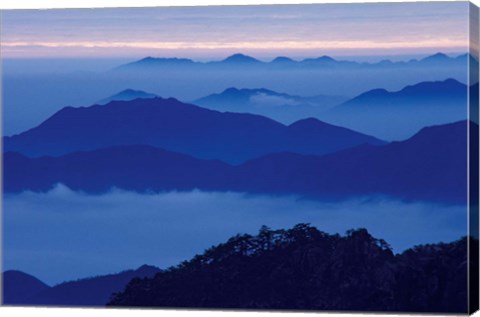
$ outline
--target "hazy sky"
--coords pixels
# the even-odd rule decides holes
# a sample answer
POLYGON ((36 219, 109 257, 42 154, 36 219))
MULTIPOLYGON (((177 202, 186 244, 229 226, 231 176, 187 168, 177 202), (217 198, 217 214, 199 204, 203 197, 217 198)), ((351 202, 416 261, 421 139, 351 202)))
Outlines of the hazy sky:
POLYGON ((14 10, 2 12, 1 45, 4 58, 25 57, 113 57, 178 56, 199 59, 221 58, 233 53, 240 52, 267 59, 279 55, 302 57, 324 55, 350 55, 428 54, 438 52, 466 52, 468 43, 468 2, 427 2, 419 3, 291 5, 269 6, 240 6, 173 8, 68 9, 46 10, 14 10))

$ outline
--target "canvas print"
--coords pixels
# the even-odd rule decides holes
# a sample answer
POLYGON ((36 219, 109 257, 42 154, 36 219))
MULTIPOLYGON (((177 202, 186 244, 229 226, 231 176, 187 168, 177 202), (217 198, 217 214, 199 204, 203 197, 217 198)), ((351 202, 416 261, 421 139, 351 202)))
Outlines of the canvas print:
POLYGON ((383 3, 29 10, 3 10, 1 16, 3 184, 2 195, 2 239, 3 305, 18 306, 162 308, 376 312, 472 313, 478 306, 478 8, 467 1, 449 2, 383 3))

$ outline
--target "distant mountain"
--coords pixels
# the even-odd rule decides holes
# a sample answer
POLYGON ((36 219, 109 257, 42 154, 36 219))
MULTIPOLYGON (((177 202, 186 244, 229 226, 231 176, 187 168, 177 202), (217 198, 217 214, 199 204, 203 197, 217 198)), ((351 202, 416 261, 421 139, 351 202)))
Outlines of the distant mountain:
POLYGON ((58 157, 44 157, 33 159, 28 158, 16 153, 4 153, 4 166, 10 170, 5 173, 5 192, 17 192, 29 188, 35 191, 48 191, 54 184, 62 182, 72 189, 85 191, 91 193, 103 193, 114 187, 130 190, 143 191, 192 190, 198 187, 207 190, 215 190, 220 188, 228 174, 231 173, 231 167, 223 162, 199 160, 192 157, 147 146, 136 145, 138 146, 120 146, 96 150, 88 152, 77 152, 58 157))
MULTIPOLYGON (((312 199, 339 200, 361 196, 375 196, 384 195, 411 201, 421 200, 455 204, 466 204, 467 180, 467 121, 422 129, 411 139, 381 146, 363 145, 323 156, 305 155, 285 152, 275 153, 234 166, 218 161, 208 161, 147 146, 123 146, 70 154, 58 157, 29 158, 17 153, 4 153, 4 192, 20 192, 24 190, 49 191, 55 184, 62 183, 72 189, 92 193, 105 193, 113 187, 140 192, 187 191, 198 189, 206 191, 229 191, 277 195, 296 195, 312 199)), ((303 137, 317 135, 322 129, 314 119, 299 122, 289 127, 292 134, 299 133, 303 137)), ((315 141, 313 137, 305 142, 315 141)))
POLYGON ((238 167, 238 178, 235 182, 235 191, 246 187, 255 192, 290 193, 301 193, 307 196, 329 199, 343 199, 347 197, 378 195, 386 195, 408 200, 420 200, 435 201, 458 204, 466 204, 467 180, 467 121, 461 121, 450 124, 425 128, 406 141, 392 143, 382 146, 365 145, 319 157, 285 153, 274 154, 250 161, 238 167))
MULTIPOLYGON (((441 53, 440 52, 433 55, 429 56, 428 56, 422 59, 421 61, 426 62, 431 62, 435 63, 440 62, 447 61, 451 58, 446 55, 447 54, 441 53)), ((463 56, 465 55, 460 55, 463 56)))
POLYGON ((322 112, 347 100, 345 97, 320 95, 311 97, 304 97, 277 92, 267 89, 239 89, 231 87, 218 94, 212 94, 194 101, 193 103, 209 109, 216 110, 223 112, 228 111, 232 112, 257 114, 265 116, 285 124, 290 124, 298 120, 312 117, 316 118, 320 117, 322 112))
POLYGON ((134 278, 151 278, 161 271, 161 270, 153 266, 144 265, 135 270, 128 270, 115 274, 100 276, 62 283, 52 287, 46 285, 35 278, 25 273, 16 271, 8 271, 4 273, 5 284, 4 285, 4 304, 9 305, 36 306, 66 306, 70 307, 81 306, 87 307, 96 306, 104 306, 111 298, 113 294, 124 290, 125 286, 134 278))
POLYGON ((221 63, 228 64, 240 64, 242 65, 256 63, 260 63, 260 61, 250 56, 239 53, 232 55, 224 59, 221 63))
POLYGON ((200 64, 189 59, 183 58, 169 58, 151 57, 149 56, 134 62, 122 65, 120 65, 114 69, 118 71, 135 69, 139 70, 144 69, 142 70, 147 70, 153 67, 175 67, 179 68, 186 67, 193 67, 200 64))
MULTIPOLYGON (((443 81, 423 82, 392 92, 382 89, 376 89, 366 92, 327 111, 321 115, 322 120, 347 127, 388 140, 401 140, 411 136, 420 129, 426 126, 442 124, 467 119, 467 86, 453 79, 448 79, 443 81)), ((435 60, 450 57, 430 57, 435 60)))
POLYGON ((145 92, 146 91, 139 90, 127 89, 122 91, 107 98, 101 100, 96 103, 102 105, 103 105, 113 101, 128 101, 137 99, 141 98, 146 99, 151 99, 159 96, 157 96, 157 95, 145 92))
POLYGON ((414 59, 407 61, 394 62, 387 60, 371 63, 342 60, 338 60, 329 56, 323 56, 298 60, 294 60, 288 57, 282 56, 277 57, 270 61, 261 61, 253 57, 240 53, 236 53, 220 61, 198 62, 188 59, 147 57, 137 61, 122 65, 113 70, 120 71, 133 70, 154 71, 160 68, 181 68, 190 67, 191 69, 198 68, 205 70, 208 69, 218 69, 222 66, 237 66, 250 68, 269 69, 278 69, 278 67, 299 68, 330 68, 343 69, 374 68, 421 67, 444 66, 450 67, 465 64, 467 59, 468 54, 464 54, 454 57, 450 57, 442 53, 438 53, 418 60, 414 59))
POLYGON ((298 62, 295 61, 291 58, 283 56, 280 56, 275 58, 270 62, 273 64, 282 65, 290 65, 298 62))
POLYGON ((3 298, 2 305, 24 305, 29 303, 32 296, 46 290, 50 289, 50 286, 49 286, 38 279, 30 275, 20 271, 11 270, 3 272, 3 298))
POLYGON ((270 153, 286 151, 304 154, 314 154, 319 155, 333 152, 366 143, 373 144, 384 144, 379 139, 315 120, 309 122, 307 129, 303 130, 302 124, 286 126, 270 119, 256 115, 218 112, 183 103, 172 98, 168 99, 154 98, 128 101, 115 101, 106 105, 75 108, 67 107, 56 113, 37 127, 15 136, 4 138, 4 151, 12 151, 22 153, 29 156, 58 155, 79 151, 92 150, 107 147, 125 145, 150 145, 172 151, 191 155, 201 159, 217 159, 236 164, 270 153), (311 125, 315 125, 316 129, 311 129, 311 125))
POLYGON ((46 306, 69 306, 67 307, 83 306, 87 307, 94 306, 105 306, 114 293, 121 292, 132 279, 137 278, 141 279, 146 278, 152 278, 158 273, 162 271, 154 266, 144 265, 135 270, 130 270, 115 274, 100 276, 68 282, 62 283, 51 288, 38 293, 30 299, 29 305, 46 306))
POLYGON ((468 313, 467 292, 468 269, 467 248, 469 243, 478 249, 478 240, 463 238, 455 242, 417 246, 395 256, 386 241, 374 237, 365 229, 348 230, 345 236, 327 234, 307 224, 299 224, 288 230, 272 230, 263 226, 257 235, 237 235, 177 266, 158 274, 154 278, 132 280, 123 292, 116 295, 108 305, 131 307, 163 307, 280 310, 411 312, 468 313))

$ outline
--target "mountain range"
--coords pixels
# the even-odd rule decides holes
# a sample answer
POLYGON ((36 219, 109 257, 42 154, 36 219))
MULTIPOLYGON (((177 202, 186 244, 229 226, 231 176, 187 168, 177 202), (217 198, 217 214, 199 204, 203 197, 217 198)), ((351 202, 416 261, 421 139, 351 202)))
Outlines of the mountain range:
POLYGON ((322 56, 315 58, 308 58, 298 61, 288 57, 282 56, 277 57, 270 61, 262 61, 248 55, 237 53, 219 61, 201 62, 194 61, 186 58, 176 58, 146 57, 142 59, 116 67, 114 71, 140 70, 145 71, 150 71, 163 68, 188 68, 192 69, 196 68, 211 69, 227 69, 240 66, 249 69, 258 68, 263 69, 267 68, 271 69, 286 68, 306 68, 304 69, 319 68, 333 69, 346 68, 354 69, 363 68, 385 68, 408 67, 456 66, 466 64, 470 54, 464 54, 453 57, 448 56, 442 53, 438 53, 421 59, 412 59, 408 61, 393 62, 389 60, 384 60, 374 63, 339 60, 333 58, 329 56, 322 56))
POLYGON ((384 89, 373 89, 349 99, 339 96, 325 96, 303 97, 279 93, 266 89, 245 89, 229 88, 219 94, 212 94, 192 102, 203 107, 220 111, 245 112, 254 113, 268 117, 286 124, 302 119, 312 117, 333 124, 345 127, 386 140, 402 140, 410 137, 424 127, 467 119, 467 86, 453 79, 447 79, 440 81, 427 81, 408 86, 396 91, 388 91, 384 89))
POLYGON ((421 82, 393 92, 382 89, 376 89, 368 91, 322 113, 319 117, 324 121, 343 126, 388 140, 402 140, 411 136, 423 127, 447 123, 467 119, 468 114, 467 95, 467 86, 453 79, 448 79, 441 81, 421 82))
POLYGON ((129 145, 148 145, 175 152, 191 155, 200 159, 217 159, 233 164, 238 164, 270 153, 287 151, 302 154, 322 155, 366 143, 374 145, 384 144, 382 140, 344 128, 328 124, 315 119, 301 120, 287 126, 270 119, 257 115, 213 111, 172 99, 154 98, 150 99, 137 99, 130 101, 113 101, 106 105, 96 105, 89 107, 66 107, 56 113, 38 126, 18 135, 4 138, 4 151, 15 151, 29 156, 60 155, 72 152, 93 150, 107 147, 129 145))
MULTIPOLYGON (((77 152, 57 157, 30 158, 18 153, 8 152, 4 154, 4 192, 20 192, 26 190, 47 191, 60 182, 72 189, 92 193, 104 193, 115 187, 139 192, 188 191, 196 189, 208 191, 231 191, 275 195, 295 195, 317 199, 343 199, 351 197, 385 195, 407 200, 423 200, 457 204, 466 204, 467 169, 467 121, 461 121, 456 123, 425 128, 406 141, 374 146, 366 144, 322 156, 308 155, 286 152, 272 153, 235 166, 216 160, 205 160, 144 145, 118 146, 83 152, 77 152)), ((310 127, 313 132, 318 126, 315 119, 302 121, 302 130, 310 127)))
POLYGON ((276 92, 265 88, 255 89, 238 89, 234 87, 230 87, 219 93, 206 96, 193 101, 192 103, 206 108, 223 112, 227 111, 241 113, 249 113, 262 115, 284 124, 290 124, 299 120, 312 117, 317 118, 321 117, 321 113, 329 109, 346 101, 348 98, 340 96, 319 95, 310 97, 305 97, 276 92))
POLYGON ((3 273, 4 285, 4 305, 39 306, 65 306, 69 307, 82 306, 105 306, 114 293, 122 291, 131 279, 138 278, 151 278, 162 270, 152 266, 144 265, 135 270, 129 270, 114 274, 99 276, 62 283, 52 287, 47 285, 36 278, 26 273, 19 271, 7 271, 3 273))

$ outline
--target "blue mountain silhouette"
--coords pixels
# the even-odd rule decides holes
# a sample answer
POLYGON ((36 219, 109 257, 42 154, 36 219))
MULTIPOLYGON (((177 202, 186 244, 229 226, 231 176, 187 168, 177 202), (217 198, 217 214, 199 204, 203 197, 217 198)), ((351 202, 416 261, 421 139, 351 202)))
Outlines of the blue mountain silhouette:
POLYGON ((414 85, 408 86, 398 91, 391 92, 384 89, 376 89, 366 92, 327 111, 321 115, 322 120, 344 126, 388 140, 400 140, 411 136, 422 127, 463 120, 467 119, 467 86, 453 79, 448 79, 443 81, 422 82, 414 85))
POLYGON ((276 57, 272 61, 268 62, 261 61, 253 57, 240 53, 236 53, 220 61, 202 62, 196 62, 190 59, 152 57, 148 57, 126 64, 118 66, 115 70, 154 70, 157 68, 182 67, 201 67, 204 69, 213 68, 217 69, 223 66, 229 67, 233 65, 245 67, 251 67, 263 69, 267 68, 290 67, 304 68, 308 67, 345 68, 364 68, 399 67, 414 67, 451 66, 464 64, 468 54, 464 54, 454 57, 450 57, 442 53, 438 53, 418 60, 414 59, 407 62, 402 61, 398 62, 393 62, 389 60, 385 60, 378 62, 369 63, 365 62, 357 62, 345 60, 338 60, 329 56, 323 56, 298 60, 283 56, 276 57))
MULTIPOLYGON (((233 191, 273 195, 296 194, 305 197, 324 199, 343 199, 351 197, 370 195, 386 195, 408 200, 422 200, 466 204, 466 189, 467 121, 455 123, 425 128, 408 140, 380 146, 364 145, 322 156, 307 155, 285 152, 271 154, 234 166, 218 161, 202 160, 148 146, 122 146, 91 151, 74 153, 58 157, 29 158, 17 153, 8 152, 4 156, 4 191, 9 192, 19 192, 24 190, 47 191, 60 182, 73 189, 93 193, 103 193, 114 187, 142 192, 149 191, 191 190, 196 189, 211 191, 233 191)), ((311 134, 323 129, 315 120, 309 118, 290 127, 293 133, 306 131, 311 134)))
POLYGON ((23 272, 14 270, 10 270, 3 273, 3 282, 1 286, 3 287, 3 294, 2 305, 25 305, 31 298, 37 294, 50 288, 49 286, 33 276, 23 272))
POLYGON ((340 198, 364 195, 384 194, 409 200, 426 200, 453 203, 466 203, 467 168, 465 163, 467 154, 467 121, 461 121, 455 123, 425 128, 406 141, 392 143, 382 146, 365 145, 320 157, 285 153, 272 154, 246 163, 239 167, 243 181, 237 180, 238 188, 253 184, 248 180, 255 175, 256 181, 252 190, 264 192, 275 188, 274 192, 300 192, 305 195, 320 196, 327 198, 340 198))
POLYGON ((111 96, 101 100, 96 103, 99 104, 107 104, 113 101, 128 101, 141 98, 145 99, 149 99, 153 98, 158 97, 157 95, 140 90, 129 89, 125 89, 125 90, 119 92, 111 96))
POLYGON ((161 270, 153 266, 144 265, 135 270, 129 270, 114 274, 93 277, 66 282, 50 287, 45 284, 34 277, 22 272, 14 271, 10 271, 4 272, 5 283, 5 299, 4 304, 13 305, 60 306, 74 307, 77 306, 104 306, 110 299, 113 293, 122 291, 133 278, 151 278, 161 271, 161 270), (34 281, 39 286, 33 286, 30 281, 34 281))
POLYGON ((303 132, 301 128, 293 128, 264 117, 250 114, 222 113, 183 103, 173 98, 168 99, 154 98, 128 101, 115 101, 106 105, 76 108, 66 107, 58 112, 38 126, 21 134, 4 138, 4 151, 15 151, 29 156, 52 155, 62 155, 70 152, 92 150, 107 147, 125 145, 149 145, 172 151, 191 155, 203 159, 217 159, 232 163, 238 163, 274 152, 288 151, 297 153, 322 155, 365 143, 376 144, 384 143, 373 137, 316 120, 313 122, 319 127, 312 133, 311 127, 303 132))
POLYGON ((298 120, 312 117, 319 118, 323 112, 347 100, 347 98, 340 96, 319 95, 310 97, 305 97, 276 92, 265 88, 251 89, 239 89, 231 87, 218 94, 212 94, 196 100, 192 103, 206 108, 223 112, 230 111, 230 112, 247 113, 262 115, 285 124, 290 124, 298 120))
POLYGON ((260 61, 250 56, 239 53, 237 53, 226 58, 222 61, 220 62, 225 63, 243 64, 248 63, 259 63, 260 61))
POLYGON ((190 59, 182 58, 171 58, 151 57, 149 56, 137 61, 117 67, 118 70, 127 69, 131 67, 135 67, 145 68, 162 66, 165 67, 173 66, 178 67, 186 67, 184 66, 190 67, 195 65, 196 63, 190 59))
POLYGON ((275 58, 272 61, 273 64, 283 64, 296 63, 296 61, 295 61, 291 58, 283 56, 279 56, 275 58))

